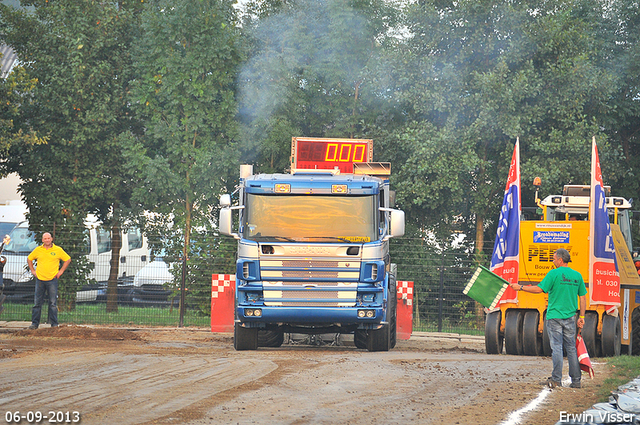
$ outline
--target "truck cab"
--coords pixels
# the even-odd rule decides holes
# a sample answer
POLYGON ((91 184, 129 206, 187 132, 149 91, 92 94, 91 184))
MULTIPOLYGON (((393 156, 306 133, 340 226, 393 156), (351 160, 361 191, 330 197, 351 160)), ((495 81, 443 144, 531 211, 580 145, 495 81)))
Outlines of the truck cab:
POLYGON ((285 332, 313 334, 334 333, 353 333, 356 346, 374 351, 387 351, 395 345, 395 275, 389 254, 389 238, 404 235, 404 212, 392 209, 388 179, 364 174, 342 173, 336 169, 309 169, 293 170, 291 174, 254 174, 245 168, 238 189, 238 204, 232 207, 230 195, 221 196, 220 232, 238 239, 234 346, 238 350, 255 349, 260 345, 281 345, 285 332), (231 228, 237 211, 237 231, 231 228))

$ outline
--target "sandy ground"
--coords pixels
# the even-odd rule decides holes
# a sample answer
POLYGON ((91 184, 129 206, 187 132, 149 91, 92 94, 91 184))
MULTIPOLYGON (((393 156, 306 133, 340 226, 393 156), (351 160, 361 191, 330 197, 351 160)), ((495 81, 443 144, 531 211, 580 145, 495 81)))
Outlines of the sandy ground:
MULTIPOLYGON (((7 412, 42 412, 44 424, 52 413, 69 415, 71 422, 79 416, 82 424, 319 424, 462 424, 491 425, 505 423, 511 412, 522 408, 539 395, 551 368, 551 358, 485 355, 483 338, 433 334, 414 334, 410 340, 401 342, 390 352, 371 353, 355 348, 346 337, 339 346, 323 345, 286 344, 279 348, 261 348, 256 351, 234 352, 231 334, 213 334, 206 329, 130 328, 71 326, 24 331, 22 324, 0 322, 0 424, 7 420, 7 412)), ((597 390, 608 374, 608 367, 595 361, 596 378, 592 380, 585 376, 582 389, 559 388, 552 391, 540 405, 520 418, 519 424, 553 425, 559 421, 561 411, 578 414, 597 402, 597 390)))

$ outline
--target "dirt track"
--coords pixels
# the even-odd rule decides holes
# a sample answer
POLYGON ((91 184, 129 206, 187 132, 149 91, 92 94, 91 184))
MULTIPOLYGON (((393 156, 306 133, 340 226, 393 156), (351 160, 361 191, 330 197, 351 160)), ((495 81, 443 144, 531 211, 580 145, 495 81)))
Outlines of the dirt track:
MULTIPOLYGON (((373 353, 357 349, 347 341, 341 346, 286 345, 280 348, 243 352, 233 351, 231 335, 191 329, 125 329, 67 326, 51 329, 9 331, 0 321, 0 390, 1 422, 7 411, 34 412, 80 412, 81 424, 156 424, 261 424, 270 423, 293 424, 341 423, 350 424, 498 424, 506 420, 510 412, 528 404, 541 390, 539 383, 549 375, 551 362, 549 358, 485 355, 482 340, 414 335, 410 341, 401 341, 391 352, 373 353)), ((597 401, 594 394, 607 374, 606 365, 596 363, 596 380, 585 378, 583 389, 564 388, 553 391, 541 406, 523 418, 521 424, 556 424, 560 411, 580 413, 597 401)))

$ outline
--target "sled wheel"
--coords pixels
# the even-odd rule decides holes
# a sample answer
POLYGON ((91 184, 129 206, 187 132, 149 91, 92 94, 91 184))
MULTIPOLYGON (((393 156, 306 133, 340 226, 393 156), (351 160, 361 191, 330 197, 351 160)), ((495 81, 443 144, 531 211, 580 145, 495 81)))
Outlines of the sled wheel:
POLYGON ((489 313, 486 317, 485 324, 485 347, 487 354, 501 354, 503 349, 504 336, 500 334, 501 318, 502 314, 500 310, 489 313))
POLYGON ((505 323, 505 350, 507 354, 518 355, 523 355, 523 343, 522 339, 523 331, 522 333, 524 315, 522 311, 516 310, 509 310, 506 312, 505 323))
POLYGON ((584 321, 585 319, 584 325, 581 332, 585 346, 590 357, 600 357, 600 345, 597 338, 598 312, 586 312, 584 321))
POLYGON ((525 355, 534 356, 542 355, 542 341, 538 334, 539 314, 537 310, 531 310, 524 313, 523 326, 523 351, 525 355))
POLYGON ((632 338, 631 342, 632 346, 632 355, 636 356, 640 354, 640 307, 637 307, 632 314, 632 338))
POLYGON ((602 354, 605 357, 610 357, 619 356, 621 351, 621 327, 619 317, 610 316, 605 314, 602 320, 602 334, 601 338, 602 354))

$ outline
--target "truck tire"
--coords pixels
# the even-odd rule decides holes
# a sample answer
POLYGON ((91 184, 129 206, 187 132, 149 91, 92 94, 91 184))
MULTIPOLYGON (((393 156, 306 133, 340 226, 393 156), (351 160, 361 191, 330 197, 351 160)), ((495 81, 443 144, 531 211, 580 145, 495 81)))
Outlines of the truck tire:
POLYGON ((523 327, 523 351, 525 355, 532 356, 538 356, 542 354, 542 342, 541 338, 538 334, 539 316, 539 312, 536 310, 531 310, 524 312, 523 327))
POLYGON ((390 307, 389 309, 390 317, 388 319, 390 326, 390 349, 395 348, 397 341, 397 290, 395 277, 392 276, 390 279, 389 292, 389 303, 390 307))
POLYGON ((392 334, 391 330, 392 324, 395 329, 395 317, 396 305, 394 304, 396 299, 395 279, 392 284, 390 278, 387 297, 387 323, 379 329, 376 329, 367 331, 367 350, 372 351, 390 351, 392 342, 391 340, 392 334))
POLYGON ((367 347, 367 331, 365 330, 355 330, 354 335, 354 344, 357 348, 362 349, 366 349, 367 347))
POLYGON ((380 351, 389 351, 391 342, 390 325, 387 323, 379 329, 375 330, 369 330, 367 334, 367 350, 371 352, 380 351))
POLYGON ((507 354, 516 355, 523 355, 523 343, 522 339, 523 335, 523 323, 524 315, 522 311, 511 309, 506 312, 505 321, 505 350, 507 354))
POLYGON ((602 355, 605 357, 610 357, 619 356, 621 351, 621 326, 619 318, 605 314, 602 320, 602 334, 601 339, 602 355))
POLYGON ((395 345, 396 333, 396 323, 397 297, 395 279, 390 276, 388 290, 386 325, 385 323, 381 328, 374 330, 370 330, 367 332, 366 343, 367 350, 372 352, 377 351, 389 351, 395 345))
POLYGON ((636 356, 640 354, 640 307, 637 307, 632 313, 632 338, 631 342, 632 346, 632 355, 636 356))
POLYGON ((269 347, 276 348, 282 346, 284 339, 284 332, 276 330, 259 330, 257 338, 258 338, 258 347, 269 347))
POLYGON ((235 323, 234 328, 234 349, 238 351, 245 350, 256 350, 258 347, 258 328, 246 328, 242 327, 239 323, 235 323))
POLYGON ((502 354, 504 338, 500 333, 501 319, 502 315, 501 311, 495 311, 488 314, 485 321, 485 347, 487 354, 502 354))
POLYGON ((600 345, 598 339, 597 333, 598 319, 598 312, 586 312, 585 317, 585 322, 581 334, 587 350, 589 356, 593 358, 601 356, 600 349, 600 345))

